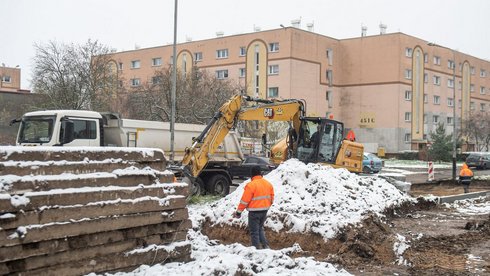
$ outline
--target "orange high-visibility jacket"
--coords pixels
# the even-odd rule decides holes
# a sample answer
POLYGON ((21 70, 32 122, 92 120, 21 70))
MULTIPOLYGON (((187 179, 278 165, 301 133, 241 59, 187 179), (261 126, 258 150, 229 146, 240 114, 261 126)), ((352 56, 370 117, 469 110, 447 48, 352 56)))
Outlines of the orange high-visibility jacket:
POLYGON ((473 173, 469 168, 466 163, 464 163, 461 170, 459 175, 464 177, 464 176, 468 177, 466 176, 472 177, 473 175, 473 173))
POLYGON ((238 207, 238 211, 242 212, 246 207, 248 211, 259 211, 268 210, 272 204, 274 199, 274 190, 272 184, 261 176, 254 176, 251 181, 245 187, 244 192, 241 199, 238 207))

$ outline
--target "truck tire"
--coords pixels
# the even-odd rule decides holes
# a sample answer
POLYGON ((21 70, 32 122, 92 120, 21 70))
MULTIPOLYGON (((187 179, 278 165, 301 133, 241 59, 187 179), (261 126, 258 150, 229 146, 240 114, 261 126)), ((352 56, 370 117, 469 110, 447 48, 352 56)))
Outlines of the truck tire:
POLYGON ((229 178, 222 174, 217 174, 209 178, 207 185, 207 191, 211 194, 216 195, 225 196, 229 194, 230 188, 231 183, 229 178))
POLYGON ((189 188, 190 186, 189 197, 196 196, 204 195, 205 193, 205 187, 204 183, 202 179, 198 177, 191 183, 190 179, 186 177, 187 178, 184 178, 183 182, 190 184, 189 186, 189 188))

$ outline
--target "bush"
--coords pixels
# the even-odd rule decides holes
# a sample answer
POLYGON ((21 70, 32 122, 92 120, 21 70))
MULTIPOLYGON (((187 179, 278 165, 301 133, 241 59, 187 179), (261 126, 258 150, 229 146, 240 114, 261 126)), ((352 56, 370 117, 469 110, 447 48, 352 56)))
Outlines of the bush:
POLYGON ((401 160, 418 160, 418 152, 416 151, 404 151, 399 153, 397 158, 401 160))

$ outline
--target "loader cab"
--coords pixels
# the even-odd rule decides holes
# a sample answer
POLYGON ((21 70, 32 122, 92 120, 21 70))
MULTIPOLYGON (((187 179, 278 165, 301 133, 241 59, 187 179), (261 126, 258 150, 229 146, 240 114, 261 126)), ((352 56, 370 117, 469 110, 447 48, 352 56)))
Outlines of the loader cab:
POLYGON ((337 155, 342 144, 343 136, 343 124, 340 122, 323 118, 315 118, 307 117, 302 119, 299 134, 296 154, 298 159, 306 163, 335 163, 337 155))

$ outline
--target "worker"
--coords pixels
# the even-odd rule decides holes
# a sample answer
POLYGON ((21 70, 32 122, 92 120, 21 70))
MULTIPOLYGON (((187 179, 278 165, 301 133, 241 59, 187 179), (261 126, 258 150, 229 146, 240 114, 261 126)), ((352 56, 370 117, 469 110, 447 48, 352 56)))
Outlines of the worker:
POLYGON ((321 129, 321 125, 319 123, 317 126, 317 130, 312 134, 311 139, 311 144, 313 148, 316 148, 318 146, 319 142, 319 137, 321 129))
POLYGON ((471 180, 473 176, 473 173, 469 168, 466 163, 463 163, 463 165, 460 171, 459 176, 459 182, 463 185, 464 191, 464 193, 468 193, 469 191, 469 185, 471 184, 471 180))
POLYGON ((272 204, 274 199, 274 190, 272 184, 263 178, 259 166, 255 166, 251 168, 251 181, 245 186, 244 191, 237 209, 233 216, 235 218, 239 218, 246 207, 249 212, 248 217, 248 224, 252 245, 258 249, 265 249, 270 248, 264 232, 264 225, 267 215, 268 210, 272 204))

